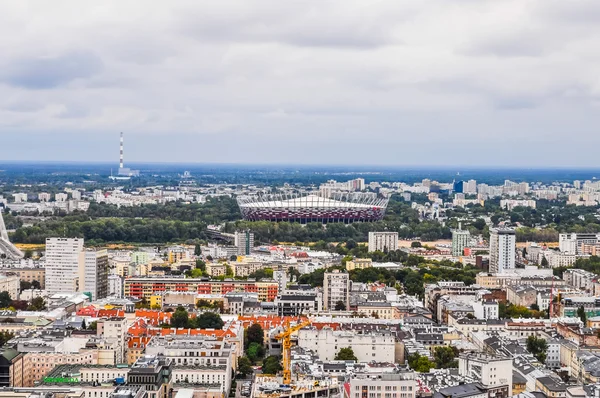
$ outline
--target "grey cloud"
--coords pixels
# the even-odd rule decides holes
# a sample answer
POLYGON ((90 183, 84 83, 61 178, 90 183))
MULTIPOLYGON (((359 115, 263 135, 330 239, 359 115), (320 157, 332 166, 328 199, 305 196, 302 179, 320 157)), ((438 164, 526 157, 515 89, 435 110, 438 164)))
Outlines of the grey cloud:
POLYGON ((53 57, 39 57, 23 58, 12 61, 5 68, 5 72, 0 75, 0 79, 9 85, 31 89, 47 89, 54 88, 68 83, 79 78, 89 78, 102 70, 103 64, 99 57, 88 51, 74 51, 53 57))
POLYGON ((411 15, 410 11, 371 15, 358 13, 347 15, 343 12, 348 10, 335 8, 331 10, 334 14, 327 14, 327 5, 335 2, 322 2, 317 6, 306 6, 307 3, 289 1, 291 2, 263 2, 261 6, 236 9, 225 7, 212 11, 202 8, 182 16, 182 33, 201 41, 279 43, 299 47, 372 48, 403 43, 392 35, 395 25, 403 23, 411 15))
POLYGON ((476 40, 464 48, 459 50, 460 53, 471 56, 488 56, 490 55, 500 57, 538 57, 551 50, 553 43, 548 42, 541 32, 535 32, 530 30, 517 32, 513 31, 508 33, 503 32, 489 37, 484 37, 476 40))

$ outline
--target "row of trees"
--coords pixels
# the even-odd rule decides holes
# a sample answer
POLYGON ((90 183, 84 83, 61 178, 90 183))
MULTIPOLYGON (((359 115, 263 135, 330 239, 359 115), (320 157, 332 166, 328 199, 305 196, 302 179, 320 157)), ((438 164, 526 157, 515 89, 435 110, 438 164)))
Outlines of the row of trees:
POLYGON ((170 324, 162 326, 166 327, 183 328, 213 329, 222 329, 224 323, 219 314, 209 311, 203 313, 195 317, 190 317, 188 311, 183 306, 179 306, 173 313, 170 320, 170 324))
POLYGON ((9 291, 2 291, 0 294, 0 308, 5 309, 17 310, 38 311, 42 311, 47 309, 46 303, 44 299, 40 297, 33 298, 30 302, 22 300, 15 300, 11 299, 9 291))
POLYGON ((415 371, 423 373, 429 372, 431 368, 441 369, 450 368, 458 368, 458 362, 457 358, 460 350, 453 346, 442 346, 440 347, 436 347, 433 352, 433 360, 431 360, 426 356, 422 356, 418 353, 414 353, 408 357, 409 366, 415 371))
MULTIPOLYGON (((451 280, 462 281, 469 285, 475 283, 476 275, 480 270, 474 267, 456 267, 454 263, 448 262, 450 265, 444 262, 438 263, 426 263, 422 257, 416 257, 419 265, 418 269, 406 268, 392 271, 387 269, 379 268, 368 268, 350 271, 350 279, 353 281, 367 283, 379 281, 398 288, 403 289, 406 294, 415 295, 422 297, 424 293, 424 284, 429 283, 435 283, 442 280, 451 280)), ((315 286, 323 286, 324 273, 337 269, 344 269, 340 265, 326 269, 318 269, 312 273, 301 275, 299 279, 299 283, 315 286)))

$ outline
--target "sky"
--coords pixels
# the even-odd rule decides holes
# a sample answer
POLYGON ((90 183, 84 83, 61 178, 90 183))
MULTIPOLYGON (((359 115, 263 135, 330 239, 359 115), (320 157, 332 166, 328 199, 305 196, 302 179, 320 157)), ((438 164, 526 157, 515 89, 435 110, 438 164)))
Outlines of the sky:
POLYGON ((268 163, 431 166, 598 167, 600 132, 600 0, 364 0, 281 1, 275 0, 67 1, 4 1, 0 18, 0 160, 55 161, 117 161, 119 132, 124 131, 126 162, 268 163))

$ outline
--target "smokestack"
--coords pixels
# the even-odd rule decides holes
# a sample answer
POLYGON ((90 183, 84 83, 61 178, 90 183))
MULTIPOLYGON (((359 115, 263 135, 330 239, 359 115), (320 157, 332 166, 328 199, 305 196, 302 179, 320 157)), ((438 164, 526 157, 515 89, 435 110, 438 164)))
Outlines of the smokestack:
POLYGON ((123 146, 123 134, 121 131, 120 136, 120 169, 123 169, 124 167, 124 163, 123 146))

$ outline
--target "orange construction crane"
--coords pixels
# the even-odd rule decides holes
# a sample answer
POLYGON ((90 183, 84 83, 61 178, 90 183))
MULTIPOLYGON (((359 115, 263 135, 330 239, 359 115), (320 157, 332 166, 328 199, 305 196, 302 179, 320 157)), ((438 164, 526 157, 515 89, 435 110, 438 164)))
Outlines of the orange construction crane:
POLYGON ((290 326, 289 320, 286 320, 283 331, 274 337, 278 340, 282 340, 282 355, 283 377, 283 384, 291 384, 291 335, 295 332, 306 326, 308 326, 312 323, 309 321, 302 321, 294 326, 290 326))

